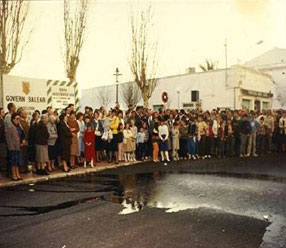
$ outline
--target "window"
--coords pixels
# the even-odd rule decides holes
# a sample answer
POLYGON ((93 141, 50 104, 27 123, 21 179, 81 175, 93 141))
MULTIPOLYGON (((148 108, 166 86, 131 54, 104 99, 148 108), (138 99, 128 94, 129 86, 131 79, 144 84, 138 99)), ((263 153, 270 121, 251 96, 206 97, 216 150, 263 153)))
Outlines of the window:
POLYGON ((269 103, 267 102, 263 102, 262 105, 262 109, 265 110, 269 109, 269 103))
POLYGON ((159 111, 160 108, 163 108, 163 105, 161 104, 159 105, 153 105, 154 112, 155 111, 159 111))
POLYGON ((245 109, 250 109, 250 100, 247 99, 243 99, 242 102, 242 108, 245 109))
POLYGON ((193 108, 194 106, 194 104, 192 103, 184 103, 183 106, 183 108, 193 108))

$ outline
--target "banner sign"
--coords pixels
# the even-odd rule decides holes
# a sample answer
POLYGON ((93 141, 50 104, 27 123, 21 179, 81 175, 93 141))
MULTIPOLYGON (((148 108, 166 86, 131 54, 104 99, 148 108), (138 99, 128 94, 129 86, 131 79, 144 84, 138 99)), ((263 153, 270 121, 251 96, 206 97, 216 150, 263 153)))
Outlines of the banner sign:
POLYGON ((51 106, 54 109, 60 110, 65 108, 69 104, 75 104, 77 109, 79 104, 77 84, 78 83, 74 82, 73 83, 64 81, 48 80, 19 77, 15 76, 3 75, 3 83, 4 105, 6 112, 7 110, 7 104, 10 102, 14 102, 17 108, 23 107, 29 116, 31 116, 35 110, 41 111, 47 108, 47 106, 51 106))

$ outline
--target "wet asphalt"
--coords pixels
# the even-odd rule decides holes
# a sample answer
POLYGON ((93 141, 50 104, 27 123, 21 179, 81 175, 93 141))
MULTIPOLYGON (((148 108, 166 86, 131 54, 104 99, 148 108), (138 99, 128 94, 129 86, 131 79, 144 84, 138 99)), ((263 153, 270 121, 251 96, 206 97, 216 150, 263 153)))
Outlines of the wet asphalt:
POLYGON ((91 175, 74 177, 32 185, 25 185, 0 190, 0 247, 57 247, 61 248, 76 247, 181 247, 238 247, 286 247, 286 184, 285 177, 286 157, 274 155, 271 157, 245 160, 235 159, 230 159, 199 161, 195 163, 190 161, 172 162, 167 165, 150 163, 139 164, 107 171, 91 175))

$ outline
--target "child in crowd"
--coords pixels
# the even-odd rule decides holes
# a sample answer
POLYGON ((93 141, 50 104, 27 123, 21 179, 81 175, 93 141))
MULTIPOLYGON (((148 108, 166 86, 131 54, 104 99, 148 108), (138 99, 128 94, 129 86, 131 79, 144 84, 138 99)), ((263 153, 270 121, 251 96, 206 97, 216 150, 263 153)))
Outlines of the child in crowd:
POLYGON ((94 164, 96 160, 95 157, 95 150, 94 146, 95 142, 95 136, 94 132, 90 123, 88 123, 86 127, 87 127, 86 132, 85 130, 83 138, 85 146, 84 155, 85 159, 84 164, 84 168, 86 168, 86 164, 88 161, 93 169, 94 165, 94 164))
POLYGON ((158 130, 158 126, 153 129, 152 138, 153 155, 153 162, 159 162, 158 156, 159 154, 159 139, 158 130))
POLYGON ((145 136, 144 129, 145 128, 141 127, 138 134, 137 135, 137 139, 138 155, 138 159, 140 160, 144 160, 145 152, 145 136))

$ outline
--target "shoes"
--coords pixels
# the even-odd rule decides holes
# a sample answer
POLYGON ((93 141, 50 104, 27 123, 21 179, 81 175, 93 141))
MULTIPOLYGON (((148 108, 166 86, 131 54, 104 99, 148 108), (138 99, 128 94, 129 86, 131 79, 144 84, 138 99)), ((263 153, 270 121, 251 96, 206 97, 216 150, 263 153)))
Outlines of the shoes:
POLYGON ((16 180, 21 181, 23 180, 23 178, 19 178, 16 180))
POLYGON ((63 172, 67 172, 65 173, 70 172, 70 171, 69 167, 66 171, 64 168, 62 168, 63 172))
POLYGON ((42 173, 44 173, 41 175, 49 175, 51 174, 47 171, 45 170, 44 169, 42 173))
POLYGON ((258 154, 254 153, 253 156, 254 157, 258 157, 258 154))
POLYGON ((36 174, 39 175, 43 175, 43 170, 41 169, 37 169, 36 174))

